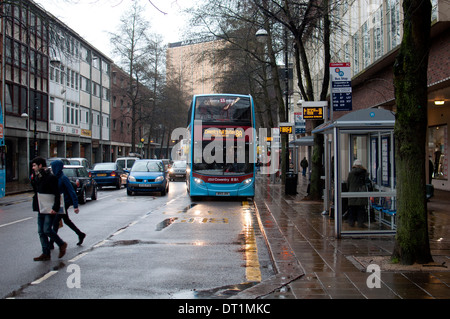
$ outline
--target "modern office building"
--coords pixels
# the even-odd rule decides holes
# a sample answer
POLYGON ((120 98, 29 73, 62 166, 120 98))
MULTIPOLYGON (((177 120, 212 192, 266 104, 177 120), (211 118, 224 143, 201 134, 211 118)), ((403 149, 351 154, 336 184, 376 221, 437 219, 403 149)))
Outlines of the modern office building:
POLYGON ((215 85, 218 84, 220 75, 226 66, 219 67, 210 61, 214 56, 214 50, 225 43, 221 40, 218 40, 214 37, 208 37, 206 38, 182 41, 173 43, 169 43, 166 55, 167 82, 178 81, 182 90, 191 96, 199 94, 215 93, 215 85))
MULTIPOLYGON (((357 0, 353 1, 345 0, 334 13, 339 24, 340 28, 334 31, 331 37, 332 62, 349 62, 351 67, 352 105, 352 111, 370 108, 384 108, 395 112, 396 108, 393 81, 393 65, 401 43, 403 27, 402 0, 375 0, 369 1, 357 0)), ((435 188, 440 189, 450 190, 450 185, 448 168, 450 125, 450 6, 448 1, 442 0, 432 0, 431 41, 428 70, 428 156, 433 164, 432 181, 435 188)), ((313 81, 317 95, 322 81, 324 67, 322 51, 320 42, 309 42, 309 57, 314 76, 313 81)), ((349 112, 333 112, 333 121, 349 112)), ((291 107, 292 112, 298 111, 297 106, 295 102, 291 107)), ((297 95, 292 100, 296 102, 302 98, 297 95)), ((368 150, 359 150, 364 153, 368 150)))
POLYGON ((3 1, 3 13, 1 17, 0 47, 1 61, 1 101, 4 117, 4 133, 6 141, 6 180, 26 183, 29 175, 29 161, 36 155, 44 157, 86 157, 92 162, 108 161, 111 157, 110 127, 110 66, 112 61, 54 16, 32 1, 19 0, 14 2, 3 1))

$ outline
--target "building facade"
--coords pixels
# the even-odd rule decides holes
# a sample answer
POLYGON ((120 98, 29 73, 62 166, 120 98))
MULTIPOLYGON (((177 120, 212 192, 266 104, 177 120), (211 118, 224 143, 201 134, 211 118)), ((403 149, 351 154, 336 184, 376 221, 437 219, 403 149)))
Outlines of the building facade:
MULTIPOLYGON (((402 5, 402 0, 377 0, 367 1, 357 0, 353 1, 347 0, 337 10, 335 15, 339 17, 340 27, 332 36, 332 62, 350 62, 352 74, 352 111, 370 108, 383 108, 396 112, 395 98, 393 83, 393 65, 401 43, 403 18, 402 5)), ((432 178, 430 182, 438 189, 450 190, 450 184, 448 171, 449 143, 450 132, 448 128, 450 121, 450 6, 447 0, 432 0, 431 45, 429 56, 428 77, 428 143, 427 147, 428 157, 432 164, 432 168, 426 167, 432 178)), ((309 55, 314 75, 315 92, 319 92, 324 67, 321 52, 320 43, 310 42, 309 47, 309 55)), ((348 113, 343 111, 333 113, 334 120, 348 113)), ((294 104, 292 111, 299 111, 294 104)), ((297 96, 294 100, 298 101, 301 97, 297 96)))
POLYGON ((19 0, 15 2, 4 2, 1 20, 1 72, 1 102, 4 114, 4 131, 6 142, 6 182, 18 181, 25 184, 28 180, 30 160, 37 155, 47 158, 54 157, 85 157, 92 163, 111 160, 110 124, 110 71, 111 60, 96 49, 63 23, 32 1, 19 0))
POLYGON ((214 64, 211 59, 214 59, 214 52, 219 46, 223 46, 223 41, 218 40, 214 37, 207 37, 209 38, 182 41, 173 43, 169 43, 166 55, 166 73, 168 82, 178 82, 182 90, 191 96, 199 94, 215 93, 215 86, 219 81, 219 77, 225 67, 221 68, 214 64))

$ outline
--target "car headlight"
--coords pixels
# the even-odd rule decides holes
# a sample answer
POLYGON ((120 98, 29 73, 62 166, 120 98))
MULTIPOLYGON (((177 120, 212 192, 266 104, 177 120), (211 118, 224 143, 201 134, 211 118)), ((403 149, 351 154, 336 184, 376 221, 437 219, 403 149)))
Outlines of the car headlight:
POLYGON ((133 176, 128 176, 128 181, 132 182, 136 182, 136 178, 133 176))
POLYGON ((155 180, 155 182, 160 182, 164 180, 164 176, 158 176, 155 180))
POLYGON ((247 185, 251 183, 253 179, 251 178, 244 180, 243 183, 245 185, 247 185))
POLYGON ((199 178, 194 178, 194 182, 197 184, 202 184, 203 182, 203 180, 199 178))
POLYGON ((174 171, 173 167, 172 169, 171 167, 169 170, 170 173, 173 173, 174 171))

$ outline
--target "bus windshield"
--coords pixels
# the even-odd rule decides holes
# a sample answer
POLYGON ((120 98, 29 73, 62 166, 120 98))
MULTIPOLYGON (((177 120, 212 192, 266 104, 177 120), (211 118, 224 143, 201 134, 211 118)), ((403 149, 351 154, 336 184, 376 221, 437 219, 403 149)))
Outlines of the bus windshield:
POLYGON ((251 107, 250 98, 246 97, 241 97, 221 95, 216 96, 212 95, 210 96, 199 96, 196 98, 195 109, 195 120, 201 120, 206 122, 210 121, 217 122, 239 122, 239 123, 243 122, 247 123, 251 122, 251 107))
MULTIPOLYGON (((235 147, 228 147, 224 145, 222 152, 216 149, 212 154, 205 154, 208 152, 204 152, 202 156, 195 157, 193 164, 193 171, 206 175, 224 175, 237 176, 252 173, 253 169, 253 163, 249 156, 250 152, 248 143, 246 143, 243 149, 235 145, 235 147)), ((203 150, 208 145, 209 141, 203 141, 203 150)))

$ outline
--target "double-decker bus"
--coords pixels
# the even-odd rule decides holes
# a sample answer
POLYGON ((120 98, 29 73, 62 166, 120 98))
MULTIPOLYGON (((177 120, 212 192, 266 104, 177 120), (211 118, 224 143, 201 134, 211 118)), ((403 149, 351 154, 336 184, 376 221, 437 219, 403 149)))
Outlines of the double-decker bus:
POLYGON ((205 94, 194 96, 189 110, 188 129, 190 133, 189 150, 187 161, 187 184, 188 192, 191 197, 216 196, 227 196, 254 197, 255 191, 255 160, 256 156, 254 103, 251 95, 223 94, 205 94))

